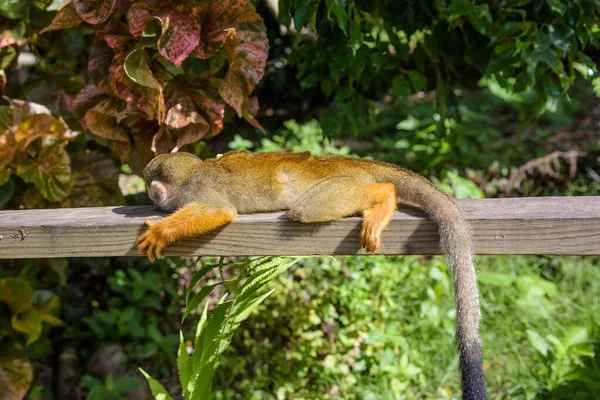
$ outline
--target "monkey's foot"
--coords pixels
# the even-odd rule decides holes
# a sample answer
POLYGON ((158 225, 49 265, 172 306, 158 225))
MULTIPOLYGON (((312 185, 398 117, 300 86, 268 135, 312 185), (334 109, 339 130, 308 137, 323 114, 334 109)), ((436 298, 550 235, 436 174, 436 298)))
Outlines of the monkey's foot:
POLYGON ((160 223, 153 223, 146 219, 145 224, 148 228, 144 233, 140 235, 137 241, 139 255, 147 255, 150 261, 153 261, 158 258, 162 258, 162 251, 168 243, 165 239, 164 233, 160 223))

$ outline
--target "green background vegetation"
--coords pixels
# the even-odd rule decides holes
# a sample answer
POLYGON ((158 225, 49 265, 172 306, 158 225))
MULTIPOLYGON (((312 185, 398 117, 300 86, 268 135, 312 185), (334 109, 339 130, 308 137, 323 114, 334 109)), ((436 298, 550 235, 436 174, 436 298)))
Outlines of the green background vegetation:
MULTIPOLYGON (((178 147, 206 158, 229 150, 294 151, 367 157, 393 162, 421 173, 460 198, 600 194, 600 147, 597 68, 600 6, 595 1, 527 0, 481 1, 281 1, 277 13, 269 2, 231 0, 224 11, 208 1, 30 1, 0 1, 0 87, 4 95, 0 109, 0 209, 148 204, 138 172, 153 155, 178 147), (236 35, 217 35, 227 29, 236 35)), ((214 371, 212 394, 217 399, 450 399, 459 397, 458 358, 454 340, 455 318, 451 271, 442 257, 373 257, 302 257, 288 270, 269 269, 269 278, 248 289, 243 285, 256 277, 243 260, 225 259, 221 268, 201 269, 218 261, 209 259, 168 258, 154 263, 132 258, 0 261, 0 397, 20 399, 138 399, 152 396, 138 366, 175 396, 181 392, 177 365, 182 359, 179 330, 183 332, 183 349, 200 348, 194 334, 203 310, 223 310, 224 295, 262 301, 239 303, 224 315, 216 351, 202 350, 214 371), (233 318, 253 309, 236 331, 233 318)), ((483 314, 482 337, 489 396, 495 399, 596 399, 600 390, 600 258, 592 257, 479 256, 478 265, 483 314)))

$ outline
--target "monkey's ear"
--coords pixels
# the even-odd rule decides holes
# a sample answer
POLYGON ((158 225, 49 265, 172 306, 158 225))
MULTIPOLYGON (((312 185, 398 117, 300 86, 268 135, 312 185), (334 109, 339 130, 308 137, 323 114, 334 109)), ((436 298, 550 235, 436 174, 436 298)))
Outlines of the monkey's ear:
POLYGON ((159 181, 153 180, 148 189, 148 193, 151 199, 156 202, 161 202, 169 196, 168 190, 168 186, 159 181))

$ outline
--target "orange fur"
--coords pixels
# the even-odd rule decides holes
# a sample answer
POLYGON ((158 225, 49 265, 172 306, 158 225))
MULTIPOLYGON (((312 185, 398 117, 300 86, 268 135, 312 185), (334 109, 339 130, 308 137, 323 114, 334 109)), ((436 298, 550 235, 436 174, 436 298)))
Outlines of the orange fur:
POLYGON ((232 221, 235 217, 235 212, 228 209, 207 209, 198 205, 191 205, 180 209, 171 215, 158 222, 153 223, 148 220, 144 221, 148 228, 138 239, 138 247, 140 255, 147 254, 151 261, 162 256, 162 251, 168 244, 181 239, 197 236, 215 229, 232 221))
POLYGON ((361 246, 365 248, 369 253, 374 253, 379 249, 382 231, 389 223, 396 208, 397 198, 393 184, 383 183, 385 184, 372 184, 365 187, 366 191, 372 195, 374 204, 373 206, 362 211, 363 221, 361 232, 361 246))

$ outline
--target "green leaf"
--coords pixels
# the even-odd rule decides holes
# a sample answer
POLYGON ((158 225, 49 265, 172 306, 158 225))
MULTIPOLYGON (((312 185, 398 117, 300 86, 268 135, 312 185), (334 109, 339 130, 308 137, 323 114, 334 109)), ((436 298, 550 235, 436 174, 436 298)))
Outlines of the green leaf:
POLYGON ((153 378, 141 368, 139 368, 140 372, 144 375, 148 382, 152 393, 155 399, 156 400, 172 400, 172 397, 168 393, 162 384, 153 378))
POLYGON ((187 305, 189 298, 192 291, 200 280, 210 272, 214 269, 218 267, 218 265, 208 264, 203 266, 200 270, 193 275, 186 290, 185 297, 185 301, 187 305))
POLYGON ((0 69, 4 69, 9 67, 13 62, 17 56, 17 51, 15 46, 11 45, 6 47, 0 48, 0 69))
MULTIPOLYGON (((4 208, 11 199, 14 193, 16 185, 14 179, 9 179, 11 174, 6 170, 6 182, 1 182, 3 183, 0 187, 0 209, 4 208)), ((0 171, 0 179, 4 176, 0 171)))
POLYGON ((294 11, 293 18, 295 27, 298 32, 312 17, 315 12, 316 11, 312 2, 308 1, 303 1, 298 5, 294 11))
POLYGON ((588 331, 586 328, 579 326, 574 326, 569 328, 569 329, 562 341, 563 346, 567 349, 574 346, 586 343, 589 341, 589 336, 588 331))
POLYGON ((449 19, 450 23, 456 19, 461 16, 470 14, 469 13, 475 8, 471 1, 467 0, 452 0, 448 7, 449 19))
POLYGON ((530 343, 541 355, 545 357, 548 355, 548 351, 550 350, 550 346, 546 340, 540 335, 535 331, 527 328, 527 333, 528 339, 530 343))
POLYGON ((62 324, 61 320, 55 316, 59 312, 60 306, 60 300, 58 296, 49 290, 36 290, 33 294, 33 304, 39 315, 41 320, 48 323, 53 326, 57 326, 62 324))
POLYGON ((38 312, 32 308, 20 314, 11 316, 11 326, 16 330, 23 333, 27 334, 28 338, 26 343, 28 345, 36 341, 39 337, 41 333, 42 329, 42 322, 38 312))
POLYGON ((473 10, 469 14, 469 18, 473 27, 480 33, 486 36, 490 36, 491 30, 493 23, 492 15, 489 11, 489 7, 486 3, 482 5, 475 6, 473 10))
POLYGON ((493 41, 497 41, 503 39, 507 36, 512 35, 520 30, 524 24, 521 22, 508 21, 503 24, 501 29, 493 34, 491 38, 493 41))
POLYGON ((10 19, 23 19, 27 18, 29 14, 30 2, 29 0, 0 0, 0 15, 10 19))
MULTIPOLYGON (((237 307, 235 307, 236 309, 231 312, 232 323, 236 324, 235 328, 242 322, 249 317, 254 310, 269 296, 273 293, 275 289, 271 289, 271 290, 255 298, 253 298, 237 307)), ((233 334, 233 328, 231 332, 233 334)))
POLYGON ((31 287, 27 281, 21 278, 15 277, 10 277, 6 278, 0 279, 0 300, 8 305, 14 315, 22 313, 31 307, 33 300, 33 292, 31 287))
POLYGON ((573 41, 575 37, 575 32, 572 28, 565 24, 554 24, 549 26, 548 33, 549 31, 549 37, 553 45, 564 52, 567 53, 571 51, 573 46, 573 41))
POLYGON ((401 99, 406 97, 412 94, 412 88, 410 83, 404 76, 398 75, 393 78, 391 90, 392 94, 398 98, 396 99, 401 99))
POLYGON ((72 188, 71 163, 70 157, 64 148, 64 144, 43 147, 37 157, 33 158, 22 158, 17 166, 16 172, 18 176, 28 183, 32 183, 47 200, 52 201, 58 201, 63 199, 68 196, 72 188))
POLYGON ((200 291, 193 295, 189 302, 186 301, 186 310, 182 317, 182 324, 186 318, 190 313, 194 312, 201 303, 210 293, 214 288, 222 284, 223 283, 215 283, 217 284, 207 285, 200 290, 200 291))
POLYGON ((162 90, 160 83, 156 80, 150 67, 150 58, 144 48, 136 48, 128 54, 124 63, 124 69, 127 75, 135 82, 143 86, 153 88, 158 90, 162 90))
POLYGON ((341 0, 326 0, 327 9, 327 20, 333 21, 331 14, 335 15, 335 20, 337 23, 339 28, 346 34, 346 27, 348 19, 348 15, 344 5, 341 0))
POLYGON ((427 78, 420 72, 416 70, 410 70, 408 73, 409 78, 413 86, 415 92, 423 91, 426 90, 427 86, 427 78))
POLYGON ((140 386, 140 382, 137 378, 131 377, 123 377, 118 379, 114 383, 114 390, 120 393, 125 393, 130 392, 136 389, 140 386))
POLYGON ((350 25, 349 35, 350 37, 350 43, 352 51, 354 56, 356 55, 356 51, 361 47, 363 40, 363 35, 360 26, 356 21, 352 21, 350 25))
POLYGON ((561 15, 562 15, 567 11, 568 7, 568 2, 564 2, 563 0, 546 0, 545 2, 550 6, 551 10, 561 15))
POLYGON ((180 383, 183 389, 187 388, 191 378, 192 368, 189 368, 189 363, 190 357, 187 351, 187 347, 185 341, 182 330, 180 332, 180 343, 177 354, 177 367, 180 383))
POLYGON ((508 287, 512 285, 515 281, 515 277, 507 274, 501 273, 492 272, 484 271, 478 271, 477 276, 478 282, 482 284, 487 285, 498 287, 508 287))

